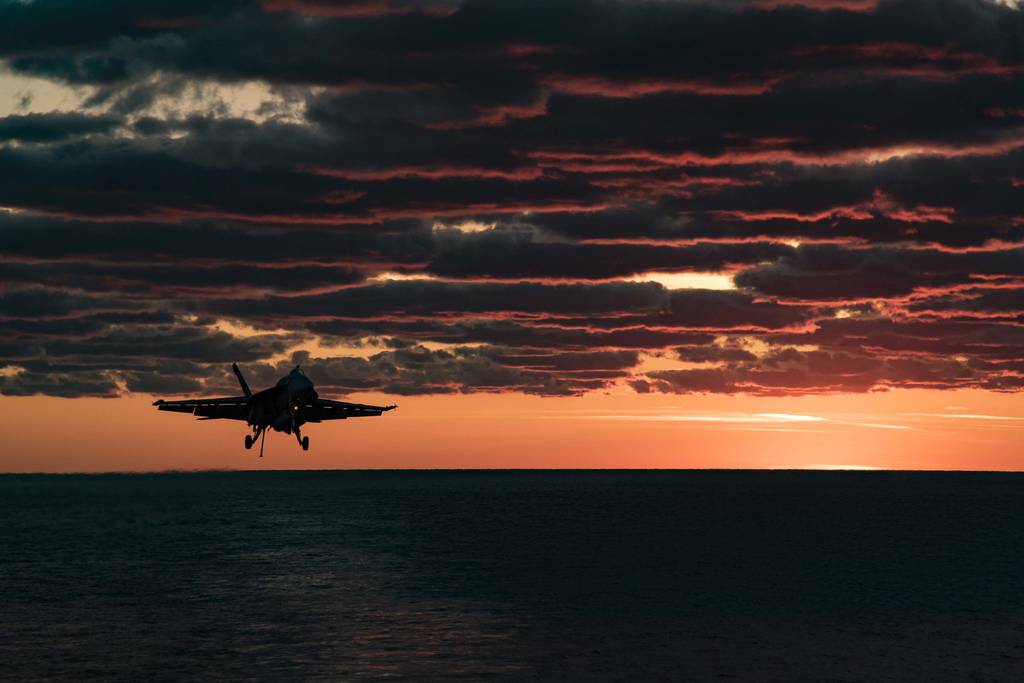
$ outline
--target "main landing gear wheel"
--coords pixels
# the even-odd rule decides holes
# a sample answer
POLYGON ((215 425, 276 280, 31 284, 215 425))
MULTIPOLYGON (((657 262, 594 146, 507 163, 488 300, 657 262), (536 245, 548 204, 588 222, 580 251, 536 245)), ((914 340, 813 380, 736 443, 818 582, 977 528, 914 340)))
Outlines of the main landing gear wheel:
POLYGON ((306 436, 302 438, 301 445, 303 451, 308 451, 309 445, 309 438, 310 437, 306 436))
POLYGON ((251 435, 245 435, 245 441, 244 439, 245 447, 247 450, 252 448, 254 441, 251 435))

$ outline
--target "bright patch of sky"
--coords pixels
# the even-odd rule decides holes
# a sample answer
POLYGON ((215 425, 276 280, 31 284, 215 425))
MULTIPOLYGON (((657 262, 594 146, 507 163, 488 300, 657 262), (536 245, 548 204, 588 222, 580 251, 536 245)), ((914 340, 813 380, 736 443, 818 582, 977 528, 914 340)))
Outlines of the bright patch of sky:
POLYGON ((641 421, 679 423, 702 423, 728 429, 761 429, 778 431, 791 430, 798 425, 802 427, 801 431, 809 431, 808 428, 825 428, 831 433, 835 433, 835 427, 850 427, 904 431, 914 429, 909 425, 886 422, 882 421, 882 416, 861 414, 839 414, 817 415, 767 412, 757 413, 723 412, 718 413, 708 412, 682 411, 628 414, 586 415, 575 416, 584 419, 622 421, 641 421))
POLYGON ((934 413, 908 413, 907 415, 927 417, 934 417, 963 420, 979 420, 1002 421, 1024 421, 1024 417, 1004 416, 980 414, 956 414, 934 413))
POLYGON ((40 78, 30 77, 13 74, 0 65, 0 117, 16 114, 47 113, 53 111, 75 111, 95 90, 90 87, 71 87, 40 78))
POLYGON ((633 282, 656 282, 669 289, 696 289, 727 290, 736 289, 731 275, 720 273, 694 272, 679 272, 681 273, 652 271, 638 274, 626 279, 633 282))
POLYGON ((493 229, 496 223, 485 223, 473 220, 467 220, 455 223, 447 223, 439 221, 433 223, 432 227, 433 231, 453 230, 463 233, 478 233, 493 229))
MULTIPOLYGON (((261 123, 271 119, 292 123, 304 121, 304 100, 298 91, 272 87, 263 81, 228 83, 213 81, 165 81, 159 73, 145 82, 133 85, 150 86, 159 91, 148 105, 134 111, 127 118, 129 123, 142 117, 179 118, 197 114, 241 118, 261 123)), ((0 116, 61 112, 106 113, 114 104, 117 98, 110 98, 88 107, 89 100, 97 94, 98 89, 90 86, 73 87, 45 79, 17 74, 0 63, 0 116)), ((308 94, 309 90, 302 90, 302 95, 308 94)))
POLYGON ((157 96, 149 107, 138 114, 167 118, 204 114, 219 117, 242 118, 261 123, 270 119, 294 123, 303 121, 304 101, 293 93, 287 93, 260 81, 252 81, 240 83, 225 83, 213 81, 197 81, 184 84, 180 91, 171 91, 157 96))
POLYGON ((0 377, 13 377, 22 373, 26 370, 20 366, 8 365, 6 366, 0 367, 0 377))
POLYGON ((368 279, 369 282, 406 281, 421 281, 438 280, 441 279, 431 274, 423 273, 403 273, 391 271, 383 271, 368 279))
POLYGON ((727 414, 687 414, 595 415, 585 416, 586 419, 605 420, 676 422, 739 423, 762 423, 825 422, 826 418, 818 416, 778 413, 758 413, 754 414, 734 413, 727 414))

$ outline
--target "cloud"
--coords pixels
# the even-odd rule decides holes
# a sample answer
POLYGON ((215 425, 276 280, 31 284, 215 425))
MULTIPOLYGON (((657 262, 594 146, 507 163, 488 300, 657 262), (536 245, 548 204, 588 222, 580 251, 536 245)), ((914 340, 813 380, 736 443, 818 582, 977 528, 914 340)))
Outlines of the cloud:
POLYGON ((110 396, 125 392, 204 392, 233 386, 223 364, 244 360, 260 380, 273 381, 294 353, 319 342, 374 350, 358 357, 301 357, 333 393, 373 390, 403 394, 508 391, 564 396, 623 386, 645 391, 797 395, 926 387, 1018 391, 1024 388, 1021 329, 1024 250, 1024 12, 1005 3, 952 0, 686 0, 649 2, 578 0, 217 0, 134 3, 100 0, 85 7, 37 2, 0 4, 0 92, 11 90, 0 133, 0 360, 21 370, 3 375, 2 393, 110 396), (713 273, 725 289, 693 287, 713 273), (647 372, 648 351, 666 364, 647 372))
POLYGON ((892 298, 911 294, 915 290, 952 288, 958 285, 979 284, 990 278, 1017 278, 1024 275, 1024 248, 1009 248, 982 252, 955 253, 933 250, 886 248, 851 249, 827 245, 806 245, 770 263, 740 272, 735 277, 736 284, 768 295, 794 299, 817 300, 846 300, 892 298))
POLYGON ((73 317, 82 312, 136 311, 146 309, 145 303, 122 298, 101 297, 50 289, 39 286, 0 290, 0 319, 21 318, 60 318, 73 317))
POLYGON ((83 372, 68 373, 52 372, 42 373, 22 372, 13 376, 0 376, 0 394, 10 396, 23 396, 39 394, 68 398, 88 396, 97 397, 113 397, 118 394, 116 381, 108 372, 100 370, 88 370, 83 372))
POLYGON ((446 277, 475 277, 508 279, 525 278, 560 278, 603 279, 629 276, 648 271, 721 271, 731 269, 741 264, 752 264, 780 257, 791 249, 786 245, 774 243, 723 244, 707 243, 685 246, 576 244, 562 241, 541 241, 533 231, 493 230, 469 235, 459 233, 445 236, 427 268, 429 272, 446 277))
POLYGON ((10 115, 0 118, 0 141, 43 142, 54 142, 81 135, 109 132, 120 124, 120 120, 112 116, 94 116, 72 113, 51 113, 41 114, 10 115))
POLYGON ((934 358, 904 358, 882 359, 869 355, 842 351, 798 351, 792 348, 785 348, 753 361, 734 362, 718 368, 656 371, 647 374, 653 389, 671 393, 744 393, 769 396, 859 392, 883 390, 897 386, 909 388, 931 388, 936 389, 978 387, 985 386, 985 377, 971 369, 962 361, 934 358))
POLYGON ((499 317, 514 314, 529 315, 552 314, 558 315, 579 314, 595 315, 656 310, 668 301, 667 291, 655 283, 544 284, 519 282, 507 283, 457 283, 413 280, 388 282, 344 289, 330 293, 284 297, 266 297, 254 300, 214 301, 202 306, 205 312, 228 316, 314 317, 348 319, 387 317, 430 318, 438 316, 462 316, 487 313, 499 317))
POLYGON ((277 268, 260 267, 253 264, 235 264, 216 266, 183 266, 156 264, 123 265, 72 262, 68 263, 0 264, 0 280, 29 283, 44 282, 51 286, 86 287, 95 292, 108 291, 132 291, 137 295, 147 291, 154 296, 186 295, 231 297, 236 296, 250 296, 263 292, 289 292, 336 288, 360 282, 364 279, 360 272, 348 266, 333 267, 308 264, 277 268))
MULTIPOLYGON (((267 382, 288 371, 292 365, 301 364, 304 372, 316 378, 318 391, 329 394, 343 394, 355 391, 378 391, 401 395, 441 393, 469 393, 515 391, 544 395, 572 395, 607 386, 609 378, 580 375, 574 372, 575 368, 551 367, 536 369, 507 364, 479 349, 458 347, 433 351, 417 344, 403 348, 381 352, 366 358, 317 358, 303 352, 280 364, 254 368, 253 376, 267 382)), ((609 359, 613 366, 621 366, 621 358, 609 359)), ((590 362, 590 367, 601 367, 601 362, 590 362)), ((594 356, 591 360, 600 361, 602 356, 594 356)))

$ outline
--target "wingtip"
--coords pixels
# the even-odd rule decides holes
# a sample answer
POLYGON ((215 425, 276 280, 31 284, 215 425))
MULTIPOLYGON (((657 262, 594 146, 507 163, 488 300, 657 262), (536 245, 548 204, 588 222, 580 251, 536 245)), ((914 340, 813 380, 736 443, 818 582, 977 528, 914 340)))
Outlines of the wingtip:
POLYGON ((155 401, 154 401, 152 405, 157 406, 161 405, 165 402, 164 401, 163 399, 159 399, 155 401))

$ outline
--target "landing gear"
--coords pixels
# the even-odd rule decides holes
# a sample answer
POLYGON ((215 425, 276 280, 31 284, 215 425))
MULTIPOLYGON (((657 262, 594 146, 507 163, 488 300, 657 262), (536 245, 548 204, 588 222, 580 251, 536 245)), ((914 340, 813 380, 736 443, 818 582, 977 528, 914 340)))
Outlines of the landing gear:
POLYGON ((245 435, 244 442, 245 447, 247 450, 252 449, 256 442, 263 437, 263 441, 260 441, 260 457, 263 457, 263 449, 266 432, 266 426, 253 426, 253 435, 245 435))
POLYGON ((295 425, 294 431, 296 438, 303 451, 307 451, 309 447, 309 436, 303 437, 301 436, 299 427, 295 425))

